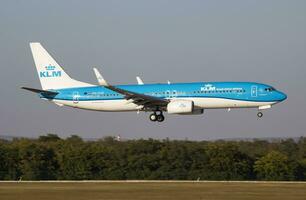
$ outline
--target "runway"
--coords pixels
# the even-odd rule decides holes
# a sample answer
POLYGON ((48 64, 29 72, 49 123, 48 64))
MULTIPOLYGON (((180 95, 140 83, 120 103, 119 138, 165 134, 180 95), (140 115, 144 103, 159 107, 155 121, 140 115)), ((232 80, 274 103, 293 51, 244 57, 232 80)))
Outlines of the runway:
POLYGON ((122 199, 141 200, 148 199, 152 200, 159 199, 174 199, 172 200, 199 199, 205 200, 212 199, 218 200, 231 199, 245 199, 252 200, 265 199, 280 200, 284 199, 299 200, 305 199, 306 193, 306 182, 273 182, 239 181, 141 181, 137 180, 121 181, 101 181, 96 181, 10 181, 0 181, 0 197, 7 200, 20 199, 27 200, 38 199, 51 200, 55 199, 60 200, 62 199, 67 200, 71 199, 75 200, 122 199))

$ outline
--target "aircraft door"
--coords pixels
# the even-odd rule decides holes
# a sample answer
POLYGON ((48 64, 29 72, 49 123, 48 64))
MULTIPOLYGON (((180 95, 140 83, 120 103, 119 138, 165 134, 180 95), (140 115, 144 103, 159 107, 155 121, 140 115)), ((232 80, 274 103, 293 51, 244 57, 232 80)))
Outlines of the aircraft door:
POLYGON ((251 86, 251 97, 257 97, 257 86, 251 86))
POLYGON ((80 97, 78 92, 73 92, 73 103, 76 104, 79 102, 79 97, 80 97))

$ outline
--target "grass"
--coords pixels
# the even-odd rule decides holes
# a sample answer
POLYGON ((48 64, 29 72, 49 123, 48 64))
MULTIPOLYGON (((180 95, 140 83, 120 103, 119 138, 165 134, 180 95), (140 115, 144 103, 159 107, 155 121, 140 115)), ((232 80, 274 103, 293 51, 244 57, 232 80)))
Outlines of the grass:
POLYGON ((70 182, 66 183, 60 182, 0 182, 0 200, 37 200, 101 200, 105 199, 116 200, 120 199, 133 200, 141 200, 148 199, 153 200, 157 199, 178 200, 192 200, 196 199, 201 200, 225 200, 223 199, 247 200, 270 199, 274 200, 288 199, 293 200, 306 199, 306 183, 252 183, 230 182, 139 182, 141 183, 133 182, 70 182))

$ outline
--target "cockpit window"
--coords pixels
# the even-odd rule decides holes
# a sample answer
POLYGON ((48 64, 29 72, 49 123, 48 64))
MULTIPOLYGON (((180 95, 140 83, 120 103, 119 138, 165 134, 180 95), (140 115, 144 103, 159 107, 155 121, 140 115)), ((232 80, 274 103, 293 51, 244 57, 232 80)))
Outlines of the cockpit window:
POLYGON ((272 87, 268 87, 270 88, 265 88, 265 91, 271 92, 276 90, 272 87))

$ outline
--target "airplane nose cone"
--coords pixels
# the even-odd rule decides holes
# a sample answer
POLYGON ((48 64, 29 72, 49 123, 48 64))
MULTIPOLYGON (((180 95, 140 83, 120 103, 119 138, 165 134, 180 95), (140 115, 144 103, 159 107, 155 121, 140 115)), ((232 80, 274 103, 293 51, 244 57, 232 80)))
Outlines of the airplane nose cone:
POLYGON ((283 101, 287 99, 287 95, 282 92, 278 92, 279 94, 279 101, 283 101))

